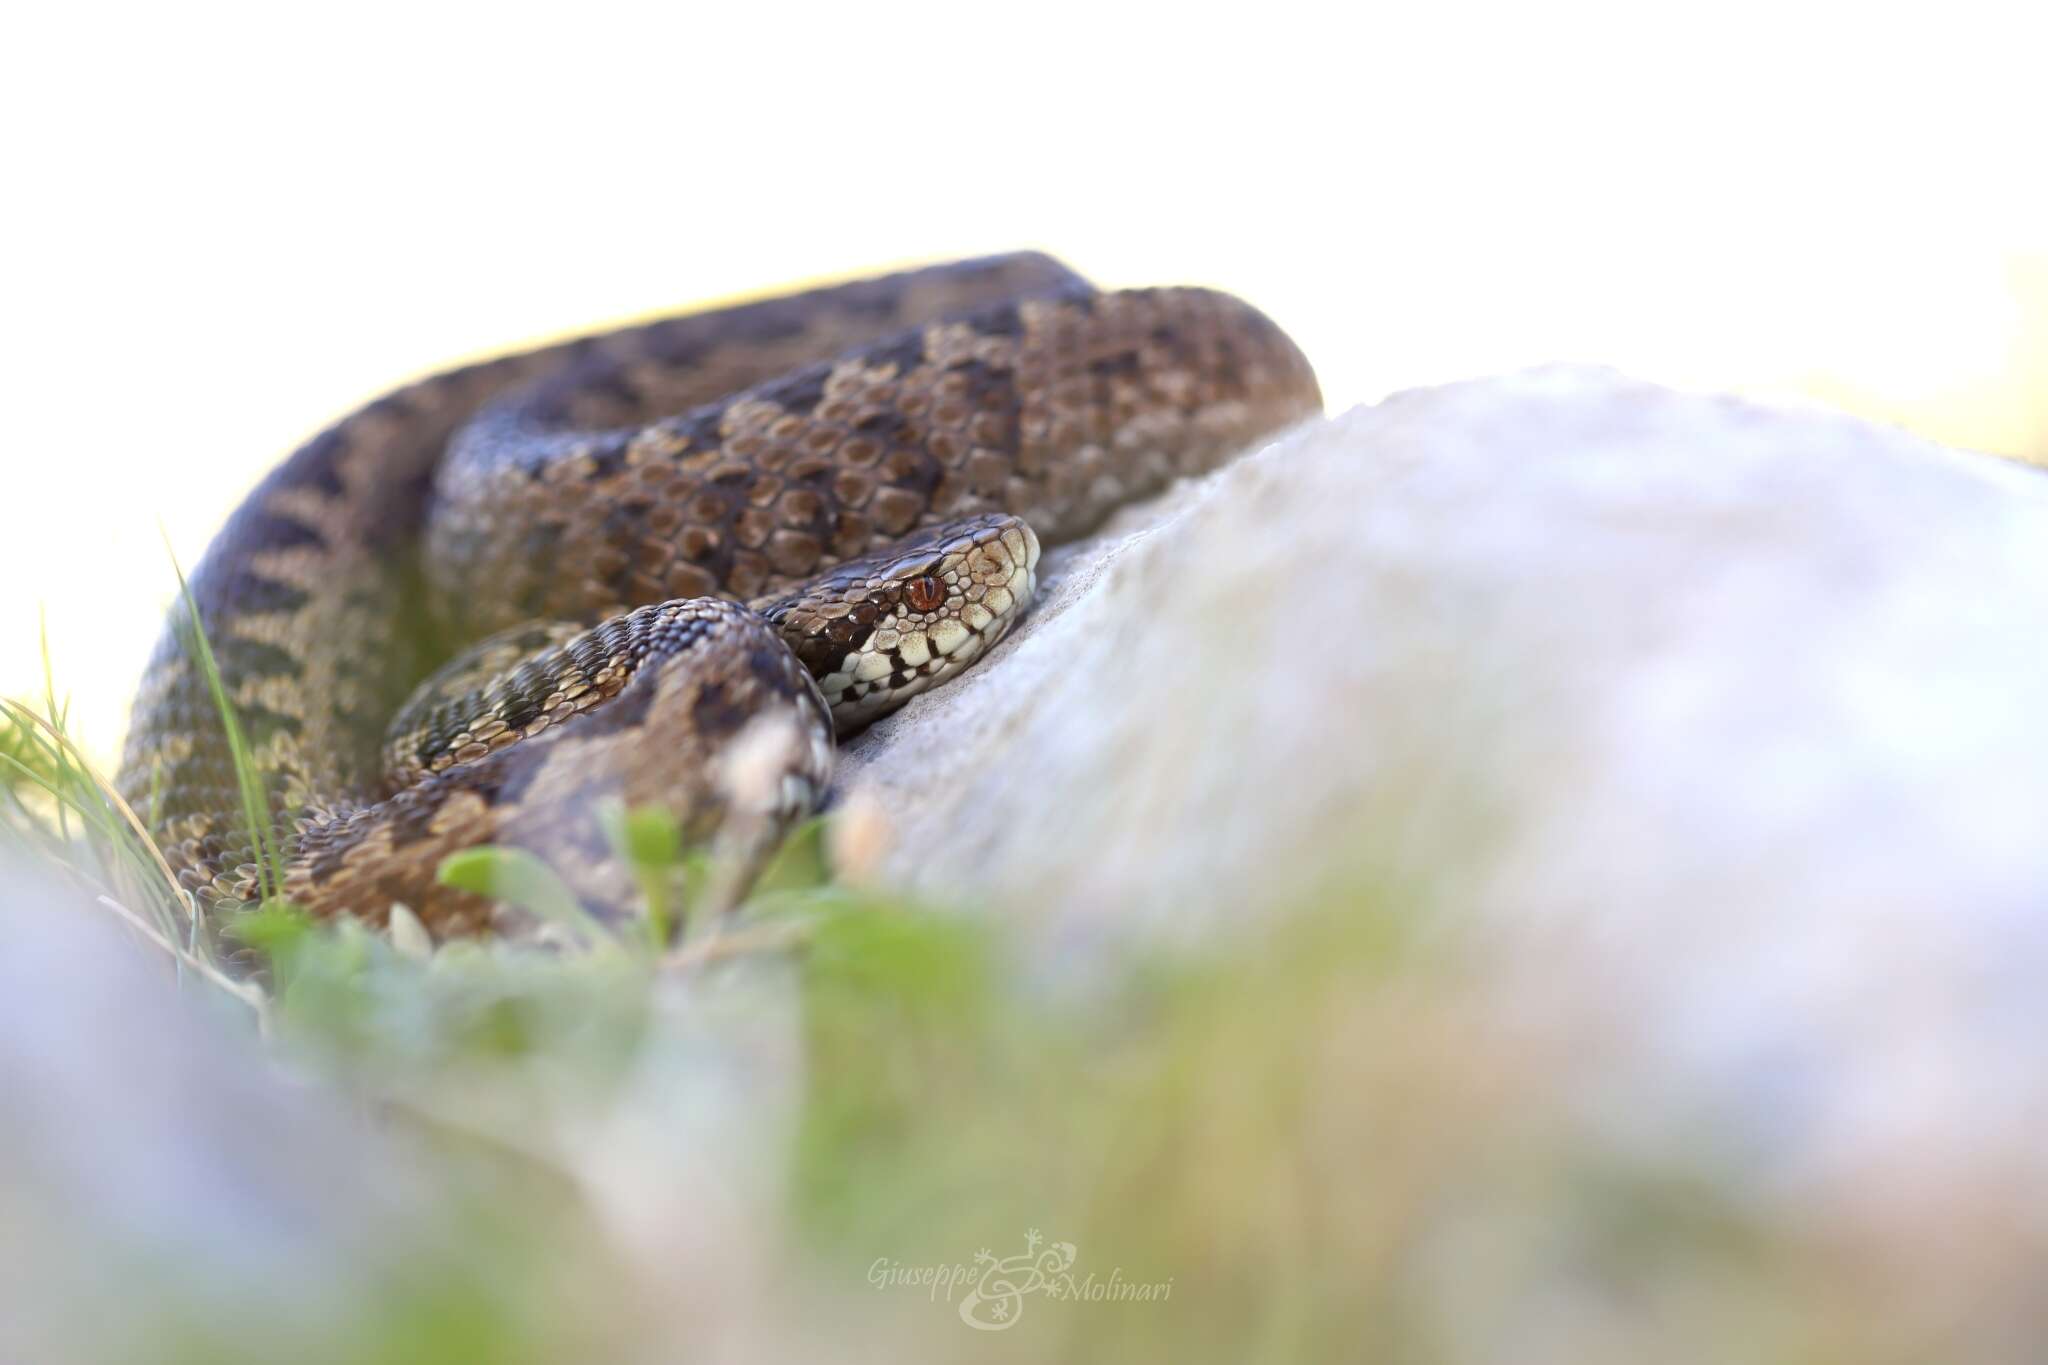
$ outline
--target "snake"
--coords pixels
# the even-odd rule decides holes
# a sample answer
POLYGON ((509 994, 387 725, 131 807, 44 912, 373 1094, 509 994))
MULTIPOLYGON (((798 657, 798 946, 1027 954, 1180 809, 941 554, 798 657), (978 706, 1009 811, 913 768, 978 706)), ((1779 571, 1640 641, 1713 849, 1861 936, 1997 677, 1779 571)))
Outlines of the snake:
POLYGON ((1086 535, 1114 512, 1322 410, 1317 378, 1298 345, 1251 304, 1205 287, 1099 289, 1050 255, 1022 252, 919 267, 664 317, 469 363, 396 388, 328 426, 272 469, 229 516, 185 581, 138 687, 115 788, 139 813, 178 881, 209 912, 276 894, 315 917, 348 916, 380 928, 402 904, 434 938, 509 932, 518 913, 490 895, 443 881, 448 856, 484 844, 527 849, 557 868, 584 907, 613 917, 633 910, 634 884, 617 867, 615 805, 666 809, 686 839, 709 839, 741 818, 781 832, 826 800, 837 743, 987 655, 1032 600, 1041 549, 1086 535))

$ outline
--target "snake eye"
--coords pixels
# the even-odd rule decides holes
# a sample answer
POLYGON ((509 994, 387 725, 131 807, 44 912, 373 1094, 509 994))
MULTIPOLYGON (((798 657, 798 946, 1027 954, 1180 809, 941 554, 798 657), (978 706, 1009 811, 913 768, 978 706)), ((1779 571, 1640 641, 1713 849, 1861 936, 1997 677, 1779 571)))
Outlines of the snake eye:
POLYGON ((931 575, 922 575, 909 581, 906 586, 906 594, 910 607, 920 612, 930 612, 939 608, 945 600, 944 584, 936 577, 931 575))

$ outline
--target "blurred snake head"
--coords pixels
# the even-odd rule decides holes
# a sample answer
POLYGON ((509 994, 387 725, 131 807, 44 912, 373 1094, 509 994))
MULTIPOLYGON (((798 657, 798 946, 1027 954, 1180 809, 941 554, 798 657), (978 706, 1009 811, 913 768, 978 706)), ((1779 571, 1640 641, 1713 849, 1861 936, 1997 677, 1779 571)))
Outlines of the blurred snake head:
POLYGON ((759 607, 816 680, 833 715, 838 734, 844 738, 919 693, 954 676, 1001 640, 1032 598, 1040 547, 1031 529, 1015 516, 992 513, 936 526, 871 555, 848 561, 791 595, 759 607))

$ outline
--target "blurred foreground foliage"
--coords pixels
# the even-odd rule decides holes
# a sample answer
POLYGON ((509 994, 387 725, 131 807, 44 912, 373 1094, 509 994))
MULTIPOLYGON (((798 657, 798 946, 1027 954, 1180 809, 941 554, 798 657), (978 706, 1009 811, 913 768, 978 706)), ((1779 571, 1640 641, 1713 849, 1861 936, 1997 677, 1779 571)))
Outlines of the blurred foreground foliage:
MULTIPOLYGON (((423 934, 315 924, 277 904, 237 921, 232 938, 263 961, 266 992, 228 974, 122 805, 67 744, 55 699, 0 714, 0 837, 83 891, 174 963, 188 994, 251 1024, 281 1085, 308 1085, 391 1140, 425 1195, 363 1247, 335 1248, 336 1274, 306 1303, 274 1297, 226 1314, 193 1299, 187 1266, 116 1251, 114 1229, 66 1227, 109 1276, 102 1310, 79 1320, 75 1356, 191 1360, 537 1361, 566 1359, 819 1358, 857 1340, 897 1359, 1868 1360, 1945 1358, 1954 1323, 1893 1298, 1885 1272, 1730 1195, 1709 1133, 1692 1152, 1619 1150, 1576 1111, 1565 1079, 1599 1041, 1524 1030, 1484 992, 1484 947, 1445 929, 1425 890, 1382 885, 1335 850, 1324 890, 1188 944, 1075 955, 972 905, 932 906, 834 881, 821 824, 792 839, 743 906, 711 914, 700 902, 717 871, 644 814, 619 814, 615 843, 666 924, 597 925, 549 910, 561 893, 521 858, 486 850, 447 870, 553 920, 555 947, 426 942, 423 934), (1066 1246, 1072 1257, 1049 1278, 1009 1274, 1011 1326, 977 1333, 962 1321, 991 1266, 1066 1246)), ((376 1182, 377 1171, 307 1167, 305 1182, 376 1182)), ((199 1257, 222 1228, 158 1230, 199 1257)))

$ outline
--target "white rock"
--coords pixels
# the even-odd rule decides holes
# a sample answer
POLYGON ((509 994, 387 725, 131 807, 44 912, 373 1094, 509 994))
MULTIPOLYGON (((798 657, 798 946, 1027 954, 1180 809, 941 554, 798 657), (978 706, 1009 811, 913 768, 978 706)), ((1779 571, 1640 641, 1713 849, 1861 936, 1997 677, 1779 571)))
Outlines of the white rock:
POLYGON ((1479 934, 1494 947, 1501 1008, 1589 1022, 1616 1046, 1581 1075, 1586 1100, 1661 1141, 1708 1114, 1746 1145, 1760 1178, 1826 1192, 1877 1173, 1904 1198, 2040 1166, 2029 1118, 2048 1106, 2048 475, 1834 415, 1669 392, 1601 371, 1549 369, 1404 395, 1300 430, 1093 542, 1048 557, 1046 595, 1013 639, 966 679, 922 699, 851 747, 840 780, 880 798, 897 831, 882 876, 995 904, 1045 945, 1052 975, 1086 971, 1090 946, 1262 923, 1259 912, 1367 880, 1479 934))

